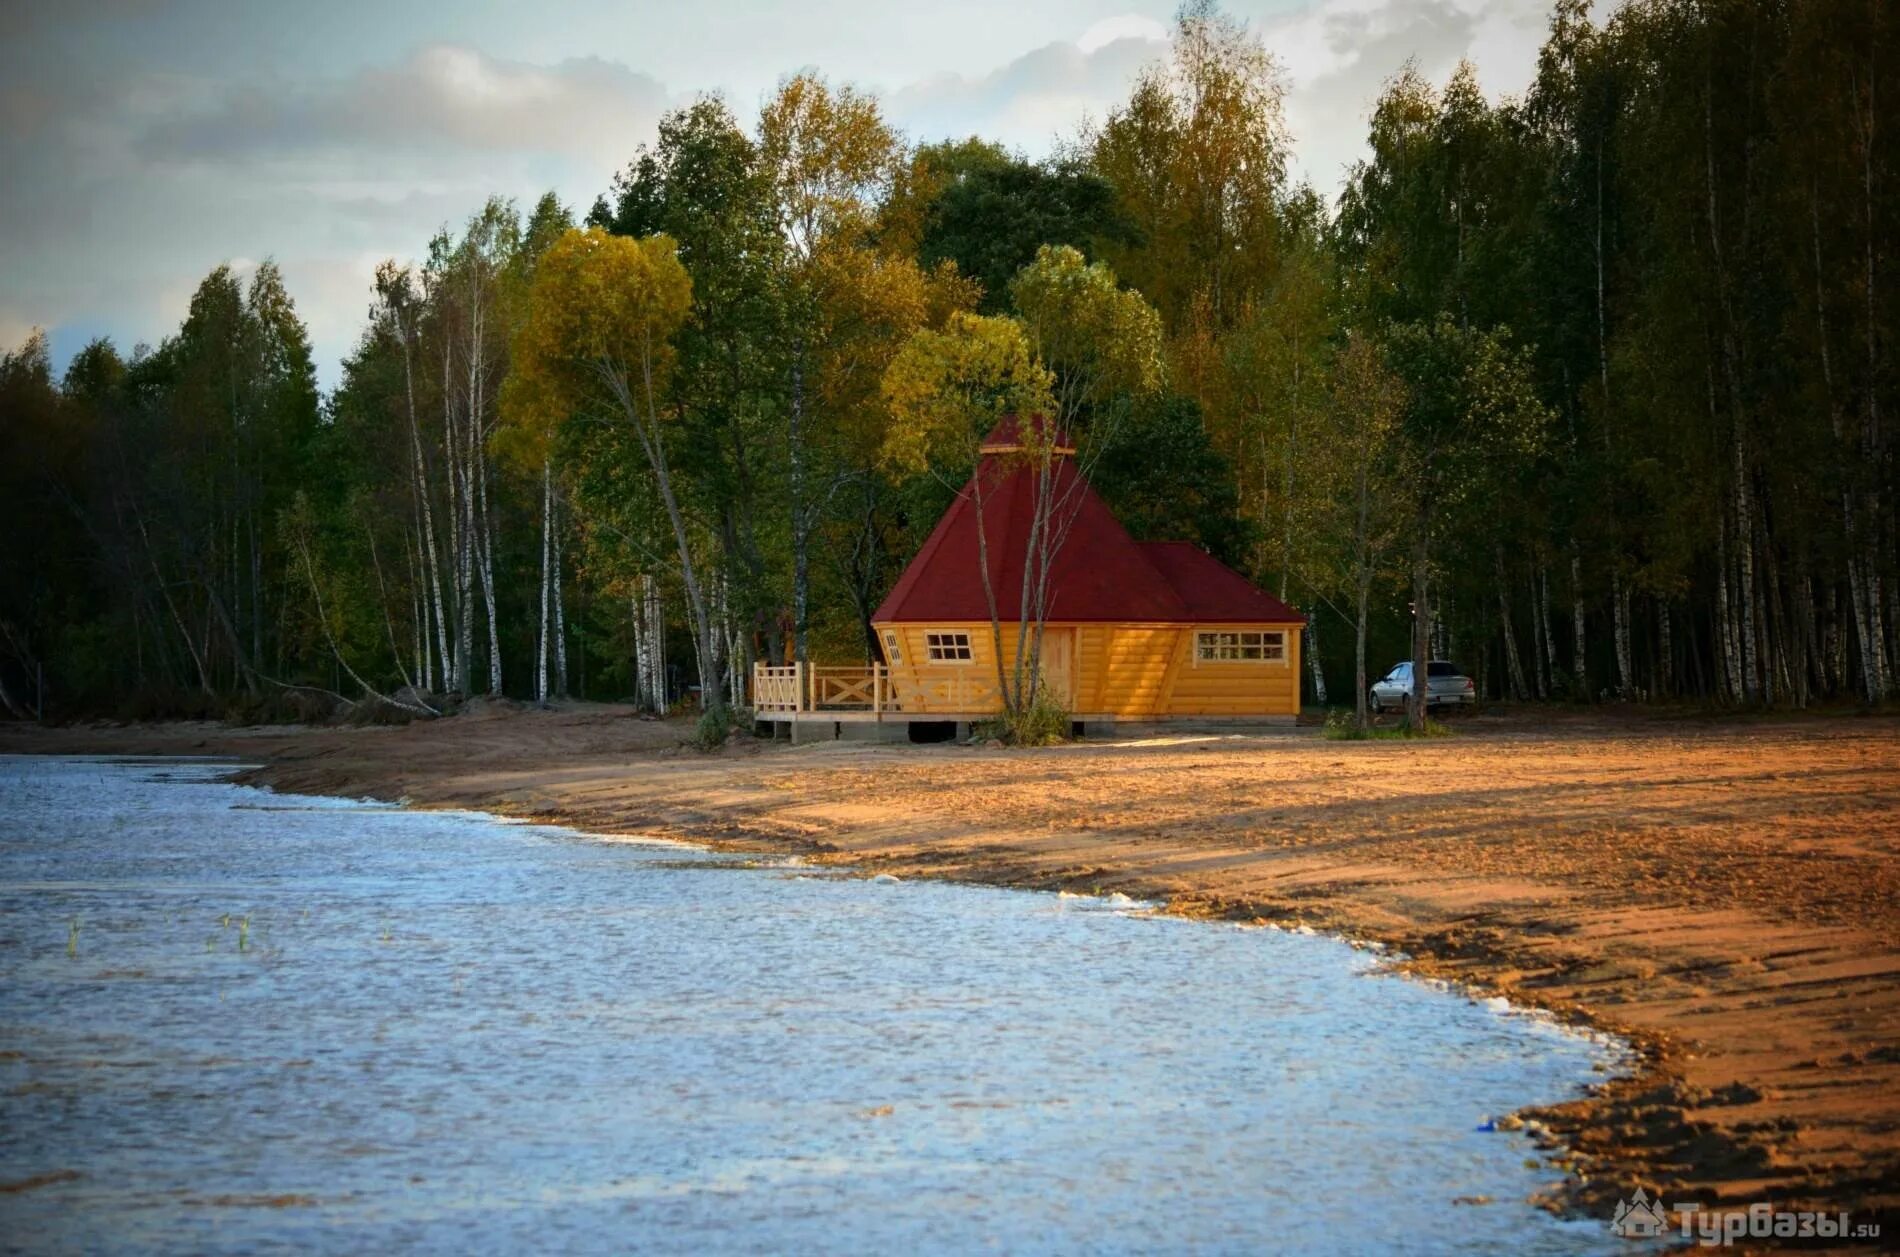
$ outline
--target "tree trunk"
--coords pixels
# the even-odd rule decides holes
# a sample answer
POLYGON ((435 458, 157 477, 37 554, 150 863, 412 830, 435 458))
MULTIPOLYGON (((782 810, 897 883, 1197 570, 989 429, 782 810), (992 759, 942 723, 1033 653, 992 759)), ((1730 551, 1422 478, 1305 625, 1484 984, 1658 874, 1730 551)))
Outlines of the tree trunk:
POLYGON ((1635 694, 1629 609, 1629 589, 1620 572, 1613 567, 1612 575, 1613 640, 1618 674, 1618 696, 1623 701, 1628 702, 1635 694))
MULTIPOLYGON (((433 601, 433 614, 437 645, 445 687, 454 688, 448 676, 451 656, 433 511, 432 498, 415 401, 409 327, 401 325, 399 332, 403 348, 405 392, 411 439, 413 485, 419 513, 419 529, 423 543, 424 578, 433 601)), ((435 670, 431 668, 425 686, 433 691, 435 670)))
POLYGON ((1355 626, 1355 727, 1362 732, 1368 727, 1368 681, 1366 664, 1369 593, 1373 577, 1373 560, 1370 531, 1371 490, 1369 458, 1362 446, 1355 469, 1356 509, 1354 528, 1354 550, 1356 607, 1355 626))
POLYGON ((1591 696, 1587 678, 1587 660, 1582 576, 1580 554, 1573 548, 1571 559, 1571 573, 1573 600, 1573 683, 1575 696, 1582 701, 1590 701, 1591 696))
POLYGON ((489 652, 489 694, 497 699, 503 695, 503 685, 492 549, 492 527, 488 497, 488 471, 484 457, 480 455, 481 443, 478 437, 476 444, 477 457, 476 477, 479 489, 479 548, 481 564, 480 572, 486 615, 489 652))
POLYGON ((545 706, 548 696, 548 666, 550 615, 551 515, 550 469, 548 464, 544 459, 543 475, 541 548, 540 561, 539 617, 536 642, 535 701, 545 706))
POLYGON ((1494 551, 1494 566, 1506 676, 1512 699, 1521 702, 1527 698, 1529 693, 1516 642, 1509 602, 1508 585, 1503 559, 1502 546, 1494 551))
POLYGON ((1742 434, 1738 425, 1733 433, 1732 446, 1733 497, 1736 534, 1735 557, 1737 568, 1737 601, 1740 620, 1738 631, 1741 649, 1741 688, 1743 701, 1753 703, 1759 699, 1761 677, 1758 647, 1752 510, 1745 466, 1742 434))
POLYGON ((1659 662, 1658 691, 1664 697, 1674 698, 1676 690, 1674 671, 1674 654, 1670 608, 1667 600, 1658 598, 1657 604, 1659 647, 1659 662))
POLYGON ((1412 689, 1408 707, 1408 720, 1413 730, 1424 730, 1429 713, 1429 665, 1431 624, 1428 581, 1428 545, 1425 513, 1421 511, 1415 521, 1415 534, 1413 546, 1413 592, 1414 596, 1412 689))
POLYGON ((687 526, 672 482, 655 391, 653 347, 645 346, 639 365, 644 406, 636 398, 623 366, 610 360, 599 364, 599 372, 631 425, 647 457, 674 533, 682 581, 693 623, 700 673, 701 710, 707 716, 723 717, 725 711, 719 675, 711 668, 716 656, 706 592, 700 582, 687 526))
POLYGON ((550 509, 552 541, 552 563, 551 567, 553 616, 552 635, 555 697, 562 699, 570 697, 564 598, 563 573, 564 560, 562 499, 558 488, 550 488, 550 509))
POLYGON ((1725 517, 1719 521, 1716 563, 1717 589, 1715 631, 1719 648, 1723 689, 1730 702, 1740 702, 1742 697, 1740 652, 1736 638, 1729 582, 1728 527, 1725 517))
MULTIPOLYGON (((1862 564, 1868 642, 1863 665, 1874 672, 1867 685, 1877 703, 1891 691, 1886 626, 1882 624, 1883 611, 1880 530, 1885 444, 1878 404, 1884 383, 1879 338, 1883 324, 1879 316, 1876 255, 1880 233, 1877 226, 1874 163, 1878 114, 1875 97, 1878 78, 1876 40, 1867 45, 1866 104, 1864 115, 1856 100, 1855 116, 1861 142, 1864 233, 1863 263, 1864 339, 1867 362, 1862 440, 1862 463, 1873 471, 1864 514, 1867 525, 1862 564)), ((1884 612, 1888 619, 1900 619, 1891 608, 1884 612)))
POLYGON ((453 338, 443 336, 445 445, 451 525, 451 560, 454 566, 454 596, 452 608, 454 635, 451 687, 455 693, 466 698, 472 691, 470 672, 473 646, 472 596, 473 564, 469 539, 472 533, 472 492, 466 480, 467 461, 464 454, 464 437, 455 417, 455 390, 453 374, 453 338))
POLYGON ((804 401, 804 343, 801 337, 793 350, 788 451, 789 456, 793 571, 793 612, 794 658, 798 663, 809 664, 808 619, 809 589, 809 564, 808 511, 806 501, 803 419, 804 401))
POLYGON ((1319 647, 1317 639, 1317 610, 1303 630, 1302 652, 1307 659, 1317 705, 1324 706, 1328 701, 1328 694, 1322 665, 1319 656, 1319 647))
POLYGON ((1368 710, 1367 639, 1368 609, 1371 575, 1368 564, 1362 564, 1356 583, 1355 662, 1355 727, 1364 731, 1368 726, 1368 710))
POLYGON ((1540 564, 1537 574, 1538 588, 1535 592, 1538 604, 1537 616, 1540 627, 1543 646, 1543 677, 1540 683, 1540 697, 1555 694, 1559 674, 1558 659, 1551 619, 1551 599, 1548 569, 1540 564))

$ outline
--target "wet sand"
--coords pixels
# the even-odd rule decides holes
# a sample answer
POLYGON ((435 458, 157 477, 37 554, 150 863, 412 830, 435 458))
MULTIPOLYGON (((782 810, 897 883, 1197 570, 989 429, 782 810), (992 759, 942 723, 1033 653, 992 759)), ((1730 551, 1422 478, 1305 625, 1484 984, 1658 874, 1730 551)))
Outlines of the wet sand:
POLYGON ((879 872, 1162 898, 1177 912, 1308 926, 1386 943, 1412 956, 1411 967, 1630 1036, 1644 1067, 1589 1099, 1536 1113, 1566 1174, 1552 1199, 1601 1216, 1634 1186, 1711 1207, 1769 1200, 1844 1209, 1894 1225, 1900 1185, 1900 720, 1857 716, 1718 721, 1611 715, 1494 715, 1460 720, 1455 737, 1416 743, 1324 741, 1308 728, 1251 736, 1173 736, 1035 750, 741 742, 711 756, 678 748, 686 727, 636 719, 620 707, 581 705, 550 713, 501 708, 408 728, 288 730, 189 725, 0 730, 0 751, 224 755, 263 764, 249 779, 284 790, 381 798, 558 821, 597 832, 663 834, 726 847, 797 851, 879 872))

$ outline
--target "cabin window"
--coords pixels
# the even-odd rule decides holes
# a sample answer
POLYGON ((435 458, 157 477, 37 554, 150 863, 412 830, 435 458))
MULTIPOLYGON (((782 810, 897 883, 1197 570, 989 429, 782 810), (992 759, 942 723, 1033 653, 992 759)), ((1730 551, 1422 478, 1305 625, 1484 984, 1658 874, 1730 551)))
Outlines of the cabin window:
POLYGON ((1198 631, 1196 635, 1196 661, 1213 663, 1242 662, 1260 663, 1285 661, 1285 634, 1281 631, 1198 631))
POLYGON ((900 666, 902 662, 898 636, 894 631, 887 630, 883 634, 883 640, 887 663, 892 666, 900 666))
POLYGON ((927 632, 925 636, 928 660, 932 662, 970 662, 973 658, 970 633, 961 632, 927 632))

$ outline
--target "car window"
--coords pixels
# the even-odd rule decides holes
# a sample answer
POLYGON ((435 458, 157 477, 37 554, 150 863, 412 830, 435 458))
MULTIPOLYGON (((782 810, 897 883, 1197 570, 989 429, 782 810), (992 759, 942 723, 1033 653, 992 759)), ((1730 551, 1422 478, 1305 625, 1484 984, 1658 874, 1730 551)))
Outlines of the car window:
POLYGON ((1435 661, 1428 665, 1428 677, 1453 677, 1462 675, 1461 671, 1451 662, 1435 661))
POLYGON ((1394 681, 1400 681, 1409 677, 1411 666, 1408 662, 1395 665, 1385 680, 1394 681))

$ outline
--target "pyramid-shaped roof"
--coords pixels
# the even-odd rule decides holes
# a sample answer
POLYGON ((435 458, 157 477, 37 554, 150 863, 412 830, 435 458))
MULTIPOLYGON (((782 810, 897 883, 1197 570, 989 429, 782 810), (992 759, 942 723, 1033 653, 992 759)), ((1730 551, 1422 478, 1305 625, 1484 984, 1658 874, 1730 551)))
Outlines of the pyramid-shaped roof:
MULTIPOLYGON (((1050 622, 1235 622, 1300 623, 1304 618, 1189 542, 1139 543, 1133 540, 1065 453, 1059 452, 1051 472, 1058 519, 1071 520, 1050 572, 1050 622)), ((1018 456, 1021 447, 1015 420, 1007 419, 985 440, 980 465, 871 619, 875 622, 980 622, 990 618, 978 557, 985 549, 999 620, 1019 622, 1029 531, 1035 512, 1038 472, 1034 461, 1018 456)))

